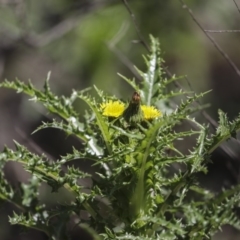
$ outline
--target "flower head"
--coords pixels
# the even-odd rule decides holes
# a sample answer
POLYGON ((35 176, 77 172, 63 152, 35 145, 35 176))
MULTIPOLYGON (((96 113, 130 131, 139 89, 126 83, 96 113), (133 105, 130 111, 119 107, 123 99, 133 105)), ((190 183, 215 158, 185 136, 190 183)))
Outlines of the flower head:
POLYGON ((143 112, 144 118, 144 119, 149 120, 159 117, 162 115, 160 111, 154 107, 152 106, 141 105, 141 108, 143 112))
POLYGON ((104 117, 105 116, 114 117, 118 117, 123 114, 125 106, 123 105, 125 104, 119 101, 115 101, 109 100, 110 101, 101 104, 100 107, 102 109, 104 117))
POLYGON ((147 120, 151 120, 155 118, 159 117, 163 114, 160 111, 153 106, 149 106, 143 105, 140 104, 140 95, 136 92, 135 91, 129 104, 127 107, 123 102, 122 102, 118 100, 116 101, 110 100, 106 102, 101 104, 100 107, 104 116, 113 117, 118 117, 122 115, 124 115, 123 116, 127 122, 140 122, 144 119, 147 120))

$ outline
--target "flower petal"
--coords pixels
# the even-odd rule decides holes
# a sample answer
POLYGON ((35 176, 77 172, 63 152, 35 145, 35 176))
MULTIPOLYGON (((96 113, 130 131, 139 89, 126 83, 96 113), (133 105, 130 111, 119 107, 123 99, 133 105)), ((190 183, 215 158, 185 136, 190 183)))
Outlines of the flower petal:
POLYGON ((100 107, 103 112, 104 117, 105 116, 114 117, 119 117, 123 112, 125 107, 124 103, 123 103, 119 101, 115 101, 109 100, 108 102, 104 103, 101 104, 100 107))
POLYGON ((144 114, 144 119, 148 120, 156 118, 161 116, 163 114, 160 111, 153 106, 151 106, 141 105, 141 108, 144 114))

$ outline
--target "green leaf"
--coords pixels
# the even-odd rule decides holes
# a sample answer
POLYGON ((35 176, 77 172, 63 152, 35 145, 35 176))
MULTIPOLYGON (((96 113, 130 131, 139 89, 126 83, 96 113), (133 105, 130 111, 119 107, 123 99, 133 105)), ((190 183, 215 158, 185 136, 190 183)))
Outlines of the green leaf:
POLYGON ((81 94, 79 94, 78 97, 84 101, 91 109, 94 113, 96 117, 99 128, 100 129, 105 143, 108 151, 110 154, 112 151, 110 143, 111 142, 110 135, 108 128, 108 125, 106 123, 104 118, 97 107, 97 106, 96 102, 92 100, 88 97, 81 94))
POLYGON ((145 175, 146 168, 146 164, 150 155, 150 154, 152 143, 155 139, 160 127, 164 124, 164 122, 163 118, 160 118, 159 121, 154 124, 151 125, 149 129, 145 132, 145 137, 140 143, 137 147, 134 154, 137 159, 139 166, 139 170, 138 178, 135 191, 134 191, 131 202, 132 209, 133 215, 138 215, 142 210, 143 212, 145 207, 144 204, 144 196, 146 191, 145 186, 145 178, 147 178, 145 175))
MULTIPOLYGON (((13 225, 18 224, 23 226, 28 227, 44 232, 47 236, 51 237, 53 235, 51 234, 52 230, 51 227, 50 227, 45 224, 44 224, 47 220, 48 215, 45 213, 44 215, 44 212, 38 213, 28 213, 27 216, 22 214, 19 215, 14 212, 13 215, 13 217, 9 217, 9 222, 13 225)), ((50 238, 53 239, 55 238, 50 238)))
POLYGON ((232 122, 229 121, 226 114, 219 110, 219 125, 217 129, 216 134, 213 134, 208 142, 208 146, 207 146, 209 155, 211 153, 220 145, 225 141, 231 137, 235 137, 237 132, 240 131, 240 116, 239 116, 232 122))
POLYGON ((117 74, 124 80, 137 92, 141 91, 140 90, 138 85, 136 84, 135 79, 131 80, 127 78, 119 73, 117 74))
POLYGON ((53 122, 49 123, 42 122, 42 125, 39 126, 32 134, 33 134, 39 131, 40 130, 48 128, 53 128, 58 129, 63 131, 68 135, 72 135, 77 136, 77 137, 85 142, 89 141, 85 133, 84 132, 83 128, 84 127, 80 128, 79 124, 76 124, 73 117, 68 123, 64 123, 63 121, 59 122, 54 119, 53 118, 53 122))
POLYGON ((154 104, 155 100, 154 96, 158 95, 158 91, 160 90, 160 83, 162 80, 162 74, 163 74, 161 65, 163 61, 161 57, 160 56, 160 49, 158 40, 151 36, 150 35, 151 45, 151 54, 146 58, 144 57, 145 62, 147 66, 147 72, 145 73, 138 69, 137 70, 143 80, 141 84, 142 85, 142 89, 140 92, 142 100, 143 103, 149 106, 154 104))

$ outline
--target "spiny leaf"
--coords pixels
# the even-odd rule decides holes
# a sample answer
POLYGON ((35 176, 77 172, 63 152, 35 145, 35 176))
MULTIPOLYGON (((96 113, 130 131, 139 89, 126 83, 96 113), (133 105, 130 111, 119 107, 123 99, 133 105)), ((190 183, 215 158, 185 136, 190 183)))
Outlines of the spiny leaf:
POLYGON ((164 123, 162 119, 160 117, 159 121, 152 125, 145 133, 145 137, 137 147, 135 151, 136 157, 139 164, 139 174, 136 186, 136 189, 133 194, 132 199, 132 206, 134 214, 139 214, 139 210, 140 211, 144 209, 143 204, 144 206, 144 193, 146 189, 145 188, 144 180, 146 176, 145 175, 147 159, 148 159, 151 149, 152 143, 154 140, 157 134, 160 127, 164 123))
POLYGON ((140 90, 138 85, 136 84, 135 79, 131 80, 127 78, 119 73, 117 74, 124 80, 137 92, 139 92, 139 90, 140 90))
POLYGON ((82 140, 86 141, 86 138, 81 134, 80 134, 79 130, 82 129, 83 124, 78 121, 78 115, 75 111, 72 105, 76 99, 78 95, 83 93, 89 90, 89 88, 83 90, 78 92, 74 90, 69 98, 62 96, 58 97, 51 92, 49 84, 49 75, 44 85, 44 89, 45 90, 41 91, 35 88, 29 80, 28 84, 24 83, 17 79, 16 81, 12 82, 5 80, 4 82, 0 83, 0 87, 10 88, 11 89, 15 89, 18 93, 23 92, 28 95, 32 97, 31 101, 41 102, 45 106, 47 110, 58 115, 67 121, 71 125, 73 129, 78 130, 78 135, 82 140))
POLYGON ((165 78, 162 80, 161 87, 165 87, 169 85, 170 83, 181 80, 182 79, 184 79, 184 76, 180 76, 176 77, 174 74, 170 79, 165 78))
MULTIPOLYGON (((23 146, 16 142, 15 141, 16 151, 14 151, 6 147, 0 154, 0 162, 2 161, 5 163, 10 160, 22 163, 26 170, 32 173, 36 176, 41 180, 45 182, 50 186, 51 186, 53 191, 57 191, 60 187, 64 187, 71 192, 75 192, 78 196, 82 194, 79 190, 80 190, 80 186, 72 183, 76 181, 76 174, 82 174, 82 178, 89 175, 84 173, 78 170, 69 170, 71 171, 68 175, 61 177, 62 166, 62 162, 54 162, 46 161, 45 155, 39 156, 30 152, 23 146)), ((86 202, 84 202, 83 205, 90 213, 94 217, 97 215, 90 205, 86 202)))
POLYGON ((172 91, 166 94, 162 95, 159 96, 159 98, 163 99, 161 100, 166 99, 172 98, 174 97, 184 95, 192 94, 194 92, 188 91, 184 91, 181 90, 177 91, 172 91))
POLYGON ((62 156, 60 160, 63 164, 64 163, 75 160, 80 159, 88 159, 94 161, 98 161, 99 159, 99 157, 88 152, 83 152, 79 151, 73 147, 73 153, 68 153, 66 156, 62 156))
POLYGON ((239 116, 232 122, 228 121, 227 116, 228 115, 224 114, 220 109, 219 111, 219 125, 215 134, 212 135, 210 140, 208 140, 208 146, 207 146, 209 154, 213 152, 221 143, 225 141, 231 137, 235 136, 238 131, 240 131, 240 116, 239 116))
POLYGON ((28 184, 24 184, 24 183, 21 184, 21 188, 23 193, 22 194, 22 205, 29 208, 39 208, 39 209, 43 207, 44 206, 39 206, 38 195, 38 191, 40 186, 40 182, 38 178, 37 177, 33 175, 31 179, 28 184))
POLYGON ((231 132, 230 125, 230 124, 227 117, 227 114, 226 114, 222 111, 220 109, 218 110, 219 118, 219 125, 216 131, 216 135, 217 134, 221 137, 223 136, 230 135, 230 130, 231 132))
POLYGON ((199 171, 199 173, 202 169, 202 165, 206 157, 207 151, 206 153, 205 143, 207 140, 208 133, 208 129, 207 127, 202 129, 199 136, 197 140, 197 145, 194 151, 194 154, 192 154, 192 158, 191 173, 196 172, 194 171, 199 171))
POLYGON ((111 141, 109 132, 108 127, 104 118, 97 107, 95 102, 89 98, 81 94, 79 94, 78 97, 88 104, 88 105, 94 113, 96 117, 98 124, 98 125, 100 129, 105 143, 108 151, 110 154, 112 151, 110 143, 111 141))
POLYGON ((97 88, 98 87, 94 85, 94 88, 99 96, 103 101, 104 98, 104 92, 101 90, 97 88))
POLYGON ((84 132, 82 127, 81 129, 78 123, 77 125, 75 121, 72 117, 71 120, 67 123, 62 122, 64 121, 59 122, 54 119, 53 118, 53 122, 49 123, 42 122, 42 125, 39 126, 32 134, 33 134, 39 131, 40 130, 48 128, 53 128, 58 129, 64 131, 68 135, 72 135, 77 136, 77 137, 85 142, 89 141, 84 132))
MULTIPOLYGON (((14 213, 13 217, 9 217, 9 220, 11 224, 18 224, 27 227, 31 227, 38 230, 43 232, 47 234, 47 236, 51 237, 51 233, 52 231, 51 227, 50 227, 43 223, 47 221, 48 214, 47 216, 46 212, 45 215, 42 211, 42 213, 28 213, 28 216, 26 216, 22 214, 18 215, 19 214, 14 213)), ((53 237, 52 239, 54 239, 53 237)))
POLYGON ((185 119, 192 111, 191 108, 189 106, 194 102, 200 98, 201 98, 205 95, 211 91, 206 91, 206 92, 198 94, 194 94, 193 96, 188 96, 186 100, 181 102, 181 103, 178 107, 176 111, 177 116, 179 114, 180 119, 181 118, 181 114, 185 119))
POLYGON ((26 84, 22 82, 17 79, 16 81, 12 82, 10 82, 6 80, 4 82, 0 83, 0 87, 3 87, 17 90, 18 93, 23 92, 28 95, 34 98, 30 99, 33 101, 41 102, 50 112, 55 113, 59 115, 66 120, 71 117, 77 117, 77 113, 74 111, 72 106, 68 104, 64 105, 64 101, 66 104, 66 98, 56 96, 51 92, 49 87, 48 84, 45 84, 45 88, 43 92, 37 89, 32 85, 30 81, 28 82, 30 83, 26 84))
POLYGON ((147 66, 147 72, 145 73, 138 69, 137 70, 143 80, 141 84, 143 87, 141 91, 140 92, 142 99, 143 103, 149 106, 153 104, 154 103, 156 99, 155 100, 154 96, 159 95, 157 93, 160 88, 160 84, 161 80, 156 80, 162 78, 162 69, 161 65, 163 60, 160 57, 160 50, 159 43, 156 39, 151 36, 150 35, 151 43, 151 54, 146 58, 144 57, 145 62, 147 66))

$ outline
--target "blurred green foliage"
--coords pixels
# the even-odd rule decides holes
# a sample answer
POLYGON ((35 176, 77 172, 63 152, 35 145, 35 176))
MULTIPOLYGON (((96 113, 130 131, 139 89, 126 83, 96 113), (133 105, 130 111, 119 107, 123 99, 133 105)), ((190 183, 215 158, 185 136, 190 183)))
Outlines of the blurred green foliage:
MULTIPOLYGON (((43 56, 50 60, 46 69, 45 73, 36 66, 32 66, 36 71, 44 76, 47 71, 51 70, 54 63, 58 64, 56 71, 60 69, 69 76, 68 79, 59 77, 55 80, 59 85, 63 82, 63 88, 59 91, 64 91, 69 84, 69 90, 73 86, 88 86, 92 83, 98 84, 104 90, 112 90, 112 84, 114 79, 114 93, 125 98, 129 93, 130 89, 125 90, 126 86, 119 83, 116 73, 120 72, 130 77, 132 73, 129 69, 133 61, 139 68, 144 67, 141 60, 141 55, 144 50, 141 44, 131 43, 138 38, 134 25, 122 1, 68 1, 64 0, 58 1, 19 1, 14 4, 7 0, 0 10, 1 17, 0 24, 4 30, 3 34, 9 38, 18 37, 34 34, 39 34, 43 37, 42 42, 34 51, 32 58, 43 56), (60 32, 69 24, 75 25, 64 33, 60 32), (127 59, 123 60, 114 50, 117 49, 127 59), (55 37, 45 44, 44 42, 50 35, 55 37), (63 25, 58 29, 59 25, 63 25)), ((129 2, 129 6, 135 15, 137 26, 146 40, 150 33, 159 38, 165 53, 166 65, 172 71, 180 75, 187 74, 194 89, 199 92, 213 87, 211 81, 213 60, 227 65, 189 16, 178 1, 140 1, 134 0, 129 2)), ((236 22, 239 17, 237 10, 233 2, 221 0, 219 1, 186 1, 204 27, 217 29, 222 28, 231 29, 237 26, 236 22)), ((224 47, 234 55, 236 46, 235 35, 217 34, 224 47)), ((3 76, 9 77, 26 75, 19 69, 13 73, 11 69, 11 61, 8 61, 8 68, 3 76)), ((28 54, 27 50, 22 48, 22 41, 16 47, 22 50, 20 54, 28 54)))

